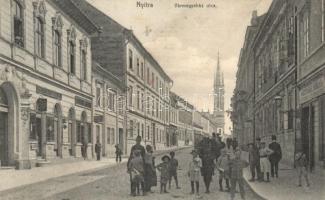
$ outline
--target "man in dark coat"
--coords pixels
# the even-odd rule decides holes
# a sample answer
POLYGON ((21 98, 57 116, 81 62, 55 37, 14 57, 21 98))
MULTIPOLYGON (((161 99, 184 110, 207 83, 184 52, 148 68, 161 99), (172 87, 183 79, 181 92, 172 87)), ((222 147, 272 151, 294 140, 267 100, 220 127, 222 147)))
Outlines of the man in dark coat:
POLYGON ((259 156, 259 151, 257 147, 252 143, 251 143, 249 144, 248 145, 249 157, 249 161, 250 169, 252 177, 249 181, 254 183, 256 175, 257 172, 257 178, 259 178, 260 171, 259 156))
POLYGON ((276 136, 274 135, 272 135, 272 143, 269 144, 269 150, 270 148, 273 152, 274 153, 270 155, 269 158, 271 165, 271 176, 274 177, 274 174, 278 179, 278 165, 282 157, 282 153, 280 144, 276 142, 276 136))
POLYGON ((203 176, 204 182, 206 189, 206 193, 210 193, 210 186, 212 179, 213 174, 214 176, 214 169, 215 167, 214 162, 215 156, 215 152, 212 151, 212 147, 211 142, 212 144, 212 139, 205 137, 202 141, 200 145, 199 154, 200 158, 202 159, 202 163, 201 174, 203 176))
MULTIPOLYGON (((134 153, 135 151, 139 151, 141 156, 143 160, 143 166, 144 164, 145 153, 145 149, 141 144, 141 140, 142 140, 141 136, 137 136, 136 140, 136 144, 131 147, 130 155, 127 163, 127 171, 130 172, 130 162, 134 157, 134 153)), ((131 181, 131 194, 135 194, 134 188, 135 190, 136 186, 134 186, 132 180, 131 181)), ((145 182, 144 185, 146 184, 145 182)), ((145 174, 144 175, 145 177, 145 174)))
POLYGON ((259 181, 262 181, 261 173, 260 160, 259 150, 261 149, 261 138, 259 137, 256 138, 256 143, 254 144, 254 148, 255 146, 257 153, 258 151, 258 156, 256 165, 257 177, 259 181))
POLYGON ((98 138, 97 141, 95 145, 95 151, 97 159, 98 162, 100 160, 101 150, 102 147, 100 142, 98 138))

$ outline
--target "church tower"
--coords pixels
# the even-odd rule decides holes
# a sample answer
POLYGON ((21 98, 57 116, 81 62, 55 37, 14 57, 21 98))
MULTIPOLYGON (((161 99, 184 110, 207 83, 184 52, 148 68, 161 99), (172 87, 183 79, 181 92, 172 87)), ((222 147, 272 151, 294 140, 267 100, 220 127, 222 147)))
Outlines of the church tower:
POLYGON ((218 133, 222 134, 224 133, 225 119, 224 99, 224 78, 222 70, 221 72, 220 59, 219 53, 218 51, 218 55, 217 68, 215 73, 214 82, 214 104, 213 117, 218 126, 218 133))

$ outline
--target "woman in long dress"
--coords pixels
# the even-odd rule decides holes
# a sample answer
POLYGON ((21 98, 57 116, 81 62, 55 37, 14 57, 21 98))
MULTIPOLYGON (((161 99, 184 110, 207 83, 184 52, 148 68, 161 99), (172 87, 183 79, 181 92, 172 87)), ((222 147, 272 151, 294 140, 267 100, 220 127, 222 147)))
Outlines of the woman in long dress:
POLYGON ((157 186, 157 178, 155 166, 154 160, 152 147, 149 145, 147 145, 146 148, 146 153, 144 158, 145 164, 145 191, 147 192, 151 192, 151 187, 153 186, 157 186))

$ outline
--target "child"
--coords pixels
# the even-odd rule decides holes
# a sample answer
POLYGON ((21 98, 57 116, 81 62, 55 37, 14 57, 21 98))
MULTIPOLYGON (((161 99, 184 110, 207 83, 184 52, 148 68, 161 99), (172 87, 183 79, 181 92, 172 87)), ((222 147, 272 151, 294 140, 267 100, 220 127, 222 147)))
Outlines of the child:
POLYGON ((226 149, 222 149, 221 152, 221 156, 218 158, 217 163, 217 168, 219 172, 219 183, 220 191, 223 191, 223 185, 222 183, 224 178, 226 182, 226 186, 228 191, 230 190, 229 183, 229 156, 226 149))
POLYGON ((143 194, 144 195, 145 195, 144 186, 144 178, 143 176, 144 172, 143 159, 141 156, 141 155, 140 151, 134 151, 134 157, 130 162, 130 167, 131 185, 131 194, 134 196, 136 196, 136 189, 138 192, 138 196, 139 194, 139 186, 141 183, 141 187, 143 194))
POLYGON ((123 154, 121 149, 120 149, 118 144, 116 144, 115 147, 116 151, 115 149, 116 158, 116 162, 121 162, 121 155, 123 154))
POLYGON ((237 148, 234 153, 235 158, 234 159, 229 161, 230 172, 231 190, 231 199, 233 200, 235 196, 236 187, 237 181, 239 186, 241 198, 244 200, 245 198, 244 183, 243 172, 243 168, 245 168, 250 164, 246 161, 241 159, 241 151, 237 146, 237 148))
POLYGON ((264 181, 264 176, 266 173, 267 178, 266 182, 270 182, 270 178, 271 166, 270 162, 268 158, 273 152, 272 150, 267 147, 265 142, 262 142, 261 145, 261 149, 259 151, 260 160, 261 174, 261 180, 264 181))
POLYGON ((179 160, 175 159, 175 153, 173 150, 171 153, 170 151, 171 160, 170 158, 169 165, 169 190, 171 187, 171 182, 173 177, 174 177, 176 185, 176 189, 180 189, 179 185, 178 184, 177 170, 178 168, 178 161, 179 160))
POLYGON ((200 173, 202 165, 202 160, 199 158, 198 153, 196 150, 193 150, 191 153, 193 157, 192 161, 189 164, 189 168, 188 175, 190 179, 191 183, 191 194, 194 194, 194 182, 196 186, 196 194, 199 195, 199 185, 200 173))
POLYGON ((298 181, 299 179, 298 187, 301 187, 302 185, 302 179, 301 181, 302 176, 304 176, 306 181, 307 187, 311 186, 310 185, 308 175, 308 170, 307 165, 308 167, 308 162, 306 156, 307 155, 303 152, 298 152, 295 157, 295 160, 298 173, 298 181))
POLYGON ((169 163, 170 159, 169 156, 166 155, 162 157, 162 161, 164 161, 158 165, 157 168, 160 172, 160 184, 161 182, 160 189, 160 193, 168 193, 166 189, 166 186, 169 179, 169 163))

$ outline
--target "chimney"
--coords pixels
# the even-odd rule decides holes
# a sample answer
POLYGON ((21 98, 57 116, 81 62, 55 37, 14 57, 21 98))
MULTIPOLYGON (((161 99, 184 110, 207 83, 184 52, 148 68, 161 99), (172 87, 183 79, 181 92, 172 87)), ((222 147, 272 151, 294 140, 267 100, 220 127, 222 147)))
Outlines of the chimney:
POLYGON ((258 16, 257 17, 257 13, 258 15, 257 10, 254 10, 252 13, 251 24, 252 26, 256 26, 258 23, 257 18, 258 16))

